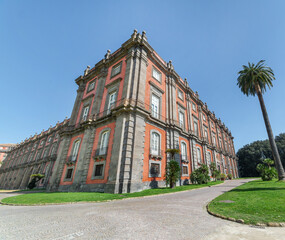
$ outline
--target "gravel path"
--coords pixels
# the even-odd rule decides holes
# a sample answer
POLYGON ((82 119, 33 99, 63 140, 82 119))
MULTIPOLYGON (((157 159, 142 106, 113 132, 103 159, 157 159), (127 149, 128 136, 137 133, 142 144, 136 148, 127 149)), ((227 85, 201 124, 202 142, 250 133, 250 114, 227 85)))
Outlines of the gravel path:
MULTIPOLYGON (((239 240, 243 239, 260 240, 266 239, 275 240, 285 240, 285 228, 258 228, 240 224, 220 219, 209 215, 206 211, 206 204, 214 198, 222 193, 242 184, 250 180, 236 180, 232 181, 227 181, 223 184, 215 186, 179 193, 109 202, 60 205, 38 206, 12 206, 0 205, 0 239, 26 239, 51 239, 55 240, 76 239, 153 239, 190 239, 197 240, 201 239, 210 240, 239 240)), ((0 192, 0 199, 7 196, 12 196, 13 193, 6 194, 0 192)))

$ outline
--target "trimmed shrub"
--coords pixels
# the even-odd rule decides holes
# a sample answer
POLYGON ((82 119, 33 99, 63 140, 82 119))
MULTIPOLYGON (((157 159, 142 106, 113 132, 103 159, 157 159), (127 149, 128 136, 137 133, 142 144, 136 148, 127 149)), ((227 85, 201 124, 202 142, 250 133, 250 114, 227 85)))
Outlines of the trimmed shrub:
POLYGON ((209 182, 210 180, 209 174, 209 170, 207 166, 208 165, 202 164, 200 167, 190 174, 190 179, 193 184, 205 184, 209 182))
POLYGON ((228 179, 231 180, 232 180, 232 176, 233 177, 231 173, 230 172, 227 176, 228 179))

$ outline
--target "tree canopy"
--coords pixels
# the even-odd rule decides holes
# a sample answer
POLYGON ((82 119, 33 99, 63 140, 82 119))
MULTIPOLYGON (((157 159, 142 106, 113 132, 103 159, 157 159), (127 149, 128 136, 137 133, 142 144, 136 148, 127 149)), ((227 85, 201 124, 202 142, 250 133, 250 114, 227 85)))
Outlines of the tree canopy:
MULTIPOLYGON (((242 177, 259 177, 259 174, 256 169, 257 165, 267 158, 273 158, 272 153, 269 142, 268 140, 265 140, 261 141, 256 141, 246 145, 239 149, 236 155, 240 159, 238 160, 240 175, 242 177)), ((281 133, 281 134, 275 137, 276 144, 279 152, 283 167, 284 165, 285 167, 285 133, 281 133)))

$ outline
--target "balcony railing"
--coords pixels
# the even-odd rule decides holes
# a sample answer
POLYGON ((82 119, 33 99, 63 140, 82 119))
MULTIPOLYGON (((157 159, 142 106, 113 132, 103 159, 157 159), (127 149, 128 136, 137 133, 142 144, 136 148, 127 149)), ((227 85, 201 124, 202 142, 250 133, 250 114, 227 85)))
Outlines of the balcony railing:
POLYGON ((76 163, 77 159, 77 155, 72 155, 68 156, 66 163, 68 165, 72 165, 76 163))
POLYGON ((96 159, 98 159, 106 157, 108 149, 108 147, 102 147, 104 148, 99 148, 95 150, 94 150, 93 154, 93 158, 96 159))
POLYGON ((150 148, 150 156, 151 158, 162 159, 163 157, 163 155, 164 151, 159 149, 150 148))
POLYGON ((189 156, 182 154, 181 155, 181 161, 185 163, 188 163, 190 158, 189 157, 189 156))

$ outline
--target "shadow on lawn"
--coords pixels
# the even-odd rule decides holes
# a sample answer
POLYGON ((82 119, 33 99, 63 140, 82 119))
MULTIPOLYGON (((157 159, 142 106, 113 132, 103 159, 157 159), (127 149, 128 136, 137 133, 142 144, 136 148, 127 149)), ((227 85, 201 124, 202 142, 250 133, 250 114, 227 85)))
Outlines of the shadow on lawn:
POLYGON ((284 188, 273 187, 271 188, 255 188, 239 189, 233 189, 229 192, 243 192, 258 191, 269 191, 267 190, 272 191, 280 190, 284 191, 285 190, 285 186, 284 188))

